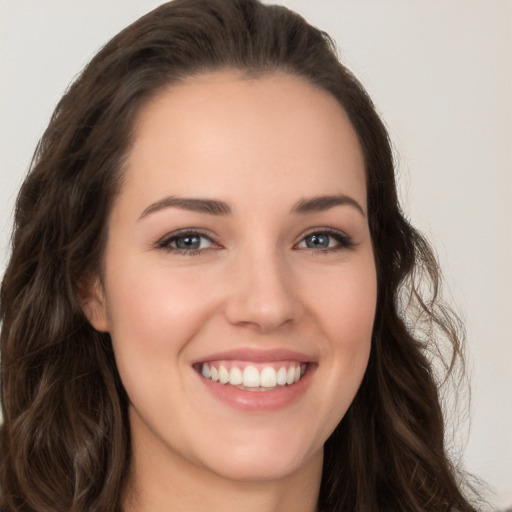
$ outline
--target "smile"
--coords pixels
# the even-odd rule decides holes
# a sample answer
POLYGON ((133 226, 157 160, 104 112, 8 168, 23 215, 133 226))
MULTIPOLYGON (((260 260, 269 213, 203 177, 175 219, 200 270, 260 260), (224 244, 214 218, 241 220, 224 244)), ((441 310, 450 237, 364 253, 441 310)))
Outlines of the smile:
POLYGON ((258 363, 235 361, 212 361, 201 363, 197 368, 205 379, 235 387, 247 391, 268 391, 281 388, 284 386, 290 386, 298 382, 305 375, 308 364, 295 361, 279 361, 264 363, 258 363))
POLYGON ((203 385, 203 389, 216 399, 230 407, 246 413, 269 413, 285 409, 300 401, 310 387, 319 364, 314 355, 281 348, 264 350, 243 347, 214 353, 193 362, 192 366, 203 385))

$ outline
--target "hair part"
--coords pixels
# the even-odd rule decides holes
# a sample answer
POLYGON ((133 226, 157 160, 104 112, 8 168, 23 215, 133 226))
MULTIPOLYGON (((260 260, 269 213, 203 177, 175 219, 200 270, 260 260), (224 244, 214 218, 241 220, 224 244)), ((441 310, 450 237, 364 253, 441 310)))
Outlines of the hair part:
POLYGON ((364 88, 338 60, 331 38, 284 7, 264 5, 254 0, 177 0, 161 5, 122 31, 100 50, 62 98, 38 146, 32 164, 17 200, 11 258, 2 284, 0 299, 3 425, 0 440, 0 505, 4 511, 119 511, 130 460, 130 439, 126 396, 117 371, 109 334, 96 332, 84 317, 79 298, 80 284, 85 277, 98 275, 107 234, 107 218, 122 184, 124 160, 129 151, 136 118, 144 105, 164 88, 200 73, 230 69, 252 78, 279 71, 298 76, 334 96, 347 113, 359 140, 365 158, 369 220, 378 276, 378 303, 369 365, 359 391, 350 409, 326 443, 320 505, 325 511, 473 511, 459 488, 456 472, 446 454, 439 385, 429 357, 444 339, 449 351, 448 374, 462 358, 461 336, 456 319, 438 300, 439 277, 437 262, 426 241, 411 227, 402 214, 397 197, 392 153, 387 132, 364 88), (407 323, 412 310, 419 314, 426 336, 407 323), (424 277, 433 292, 427 300, 415 278, 424 277))

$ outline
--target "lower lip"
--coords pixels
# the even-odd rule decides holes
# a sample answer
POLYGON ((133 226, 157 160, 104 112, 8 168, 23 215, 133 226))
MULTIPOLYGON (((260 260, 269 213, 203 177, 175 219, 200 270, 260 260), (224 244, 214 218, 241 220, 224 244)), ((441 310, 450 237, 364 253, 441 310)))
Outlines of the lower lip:
POLYGON ((283 409, 298 401, 305 392, 311 380, 314 369, 310 363, 306 372, 299 381, 291 385, 286 385, 272 390, 262 391, 247 391, 227 384, 223 384, 207 379, 199 374, 197 374, 210 393, 216 398, 230 406, 237 409, 250 412, 256 412, 275 411, 283 409))

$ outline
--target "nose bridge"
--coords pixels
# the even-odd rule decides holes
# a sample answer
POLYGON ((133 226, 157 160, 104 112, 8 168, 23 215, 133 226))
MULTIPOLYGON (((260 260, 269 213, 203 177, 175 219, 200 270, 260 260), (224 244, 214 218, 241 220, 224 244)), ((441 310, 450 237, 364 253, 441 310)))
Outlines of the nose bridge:
POLYGON ((291 270, 285 254, 275 245, 269 243, 265 244, 249 244, 240 250, 233 264, 232 283, 231 292, 226 307, 226 314, 230 322, 234 324, 251 324, 257 326, 263 332, 269 332, 283 324, 298 319, 300 312, 300 305, 294 284, 291 270))

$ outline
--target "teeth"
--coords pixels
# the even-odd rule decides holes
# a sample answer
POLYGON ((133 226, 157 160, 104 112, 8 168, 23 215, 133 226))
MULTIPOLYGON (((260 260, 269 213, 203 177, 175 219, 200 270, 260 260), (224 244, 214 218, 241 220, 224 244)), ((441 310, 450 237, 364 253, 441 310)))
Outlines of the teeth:
POLYGON ((205 378, 209 379, 211 376, 210 368, 208 364, 206 363, 205 362, 202 366, 202 374, 205 378))
POLYGON ((275 369, 271 367, 267 367, 262 370, 260 377, 260 383, 261 387, 267 387, 265 388, 275 387, 277 383, 277 373, 275 369))
POLYGON ((218 371, 219 381, 221 384, 225 384, 229 381, 230 377, 230 374, 224 366, 220 366, 218 371))
POLYGON ((236 366, 229 367, 229 363, 220 364, 218 367, 213 364, 203 363, 201 367, 201 374, 206 378, 216 382, 249 388, 274 388, 277 386, 292 385, 300 380, 304 373, 305 365, 297 363, 288 363, 287 365, 280 366, 278 370, 271 366, 264 366, 260 372, 255 365, 249 364, 242 370, 236 366))
POLYGON ((260 375, 256 367, 249 365, 244 369, 243 374, 243 385, 246 387, 260 387, 260 375))
POLYGON ((243 376, 242 372, 239 368, 235 367, 234 367, 230 370, 229 383, 232 385, 238 385, 242 384, 243 380, 243 376))
POLYGON ((287 382, 287 371, 285 367, 283 366, 278 370, 277 375, 277 384, 280 385, 285 385, 287 382))

